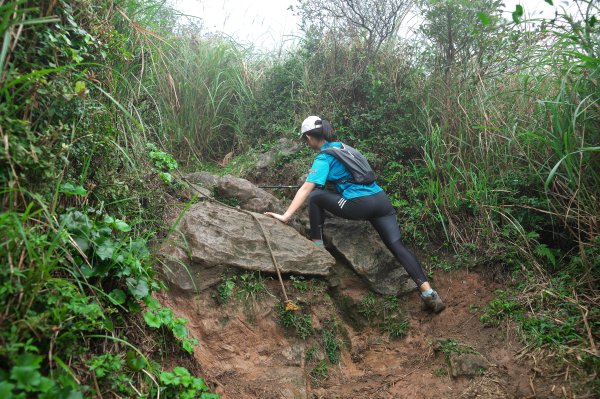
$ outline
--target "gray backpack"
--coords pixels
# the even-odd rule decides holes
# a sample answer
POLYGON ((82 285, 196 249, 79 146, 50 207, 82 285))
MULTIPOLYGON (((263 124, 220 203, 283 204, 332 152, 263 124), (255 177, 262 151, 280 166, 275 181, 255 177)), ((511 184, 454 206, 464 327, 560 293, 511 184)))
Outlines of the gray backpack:
POLYGON ((332 155, 340 161, 352 175, 352 179, 340 180, 336 183, 342 183, 349 182, 366 185, 373 183, 376 179, 375 173, 370 166, 366 158, 357 150, 349 146, 342 143, 342 148, 330 147, 320 151, 320 153, 326 153, 332 155))

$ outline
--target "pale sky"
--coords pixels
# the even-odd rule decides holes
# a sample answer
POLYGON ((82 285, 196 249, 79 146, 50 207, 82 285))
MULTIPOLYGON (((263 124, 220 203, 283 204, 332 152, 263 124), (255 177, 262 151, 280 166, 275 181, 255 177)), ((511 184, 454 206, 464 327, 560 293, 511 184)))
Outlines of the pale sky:
MULTIPOLYGON (((289 46, 300 34, 299 26, 300 20, 287 8, 298 3, 294 0, 255 0, 251 1, 243 0, 169 0, 182 13, 201 18, 207 31, 214 32, 222 32, 232 37, 240 43, 253 44, 256 49, 267 51, 289 46)), ((573 1, 561 0, 554 0, 554 6, 549 5, 543 0, 504 0, 506 7, 505 18, 510 19, 517 3, 523 5, 526 16, 535 17, 541 16, 552 17, 557 7, 569 5, 573 1)), ((420 18, 408 15, 404 22, 405 28, 401 34, 408 35, 411 26, 417 25, 420 18)))
POLYGON ((179 10, 186 14, 202 18, 204 27, 211 32, 223 32, 240 42, 254 44, 257 48, 266 50, 276 48, 295 39, 300 34, 299 19, 288 9, 291 4, 295 5, 296 1, 288 0, 255 0, 251 1, 243 0, 171 0, 172 4, 179 10))

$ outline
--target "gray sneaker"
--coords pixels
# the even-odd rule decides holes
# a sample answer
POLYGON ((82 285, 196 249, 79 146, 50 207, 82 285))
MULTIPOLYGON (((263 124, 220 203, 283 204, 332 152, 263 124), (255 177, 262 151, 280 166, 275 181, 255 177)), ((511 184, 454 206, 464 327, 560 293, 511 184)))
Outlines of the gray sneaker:
POLYGON ((436 313, 439 313, 445 309, 445 306, 443 302, 436 291, 434 290, 432 294, 425 296, 420 296, 424 304, 424 308, 429 311, 436 313))

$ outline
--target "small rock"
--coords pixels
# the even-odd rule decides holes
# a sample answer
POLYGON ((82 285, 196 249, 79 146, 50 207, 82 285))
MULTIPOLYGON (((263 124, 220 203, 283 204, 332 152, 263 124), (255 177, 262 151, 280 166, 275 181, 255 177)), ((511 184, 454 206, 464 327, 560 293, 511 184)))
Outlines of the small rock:
POLYGON ((482 374, 489 367, 489 363, 482 355, 471 353, 462 353, 458 354, 454 353, 449 356, 450 365, 450 369, 452 377, 465 376, 477 376, 482 374))
POLYGON ((302 147, 300 142, 292 140, 288 138, 281 138, 275 146, 270 150, 260 155, 260 157, 254 168, 257 175, 259 175, 272 168, 275 163, 279 158, 292 155, 299 151, 302 147))

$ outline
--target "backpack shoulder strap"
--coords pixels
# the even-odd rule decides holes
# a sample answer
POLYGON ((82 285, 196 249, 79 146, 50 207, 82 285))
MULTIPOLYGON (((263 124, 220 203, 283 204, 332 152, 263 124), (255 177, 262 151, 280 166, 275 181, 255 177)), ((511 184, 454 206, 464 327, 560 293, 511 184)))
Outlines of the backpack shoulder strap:
POLYGON ((335 153, 336 155, 337 151, 341 151, 346 149, 346 145, 344 143, 340 143, 342 144, 342 147, 341 148, 333 146, 328 147, 320 151, 319 153, 326 153, 335 156, 335 153))
MULTIPOLYGON (((324 149, 319 152, 324 153, 331 155, 344 165, 344 166, 349 173, 352 174, 352 171, 349 169, 347 164, 340 152, 346 149, 346 146, 343 142, 341 148, 332 146, 324 149)), ((340 184, 353 181, 352 177, 349 178, 336 180, 336 183, 340 184)))

